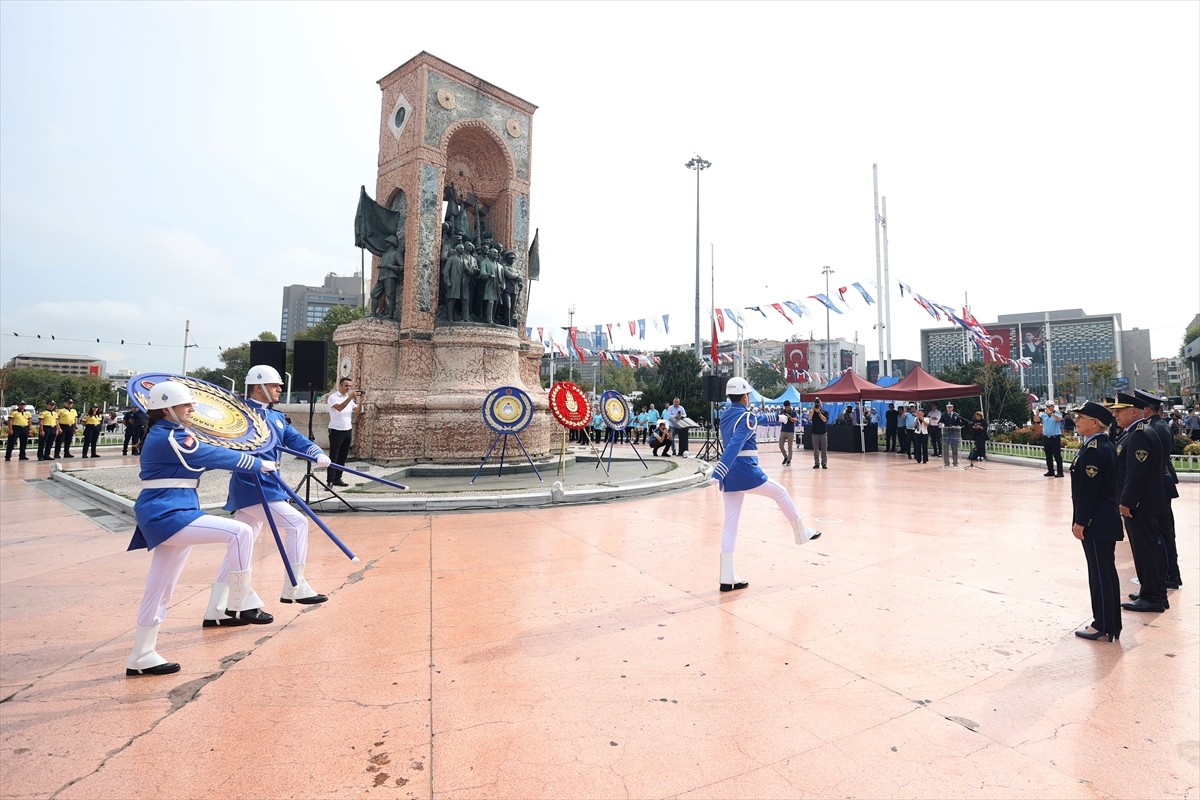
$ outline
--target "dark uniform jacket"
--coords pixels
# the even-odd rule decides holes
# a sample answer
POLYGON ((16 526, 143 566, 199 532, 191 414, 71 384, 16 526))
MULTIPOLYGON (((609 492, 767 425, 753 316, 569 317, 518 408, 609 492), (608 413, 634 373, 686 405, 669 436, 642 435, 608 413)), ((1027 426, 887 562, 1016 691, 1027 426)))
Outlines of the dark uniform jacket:
POLYGON ((1148 420, 1139 420, 1124 431, 1116 443, 1117 487, 1119 504, 1128 507, 1133 515, 1161 515, 1167 512, 1167 503, 1162 480, 1162 448, 1160 438, 1151 430, 1148 420))
POLYGON ((1091 438, 1081 448, 1070 469, 1073 510, 1072 522, 1084 527, 1084 539, 1092 541, 1119 541, 1124 539, 1122 522, 1118 511, 1117 494, 1116 448, 1106 434, 1101 433, 1091 438))
POLYGON ((1158 434, 1162 446, 1163 460, 1163 479, 1165 495, 1168 498, 1175 498, 1179 496, 1177 488, 1178 480, 1170 455, 1174 444, 1174 437, 1170 430, 1169 424, 1160 416, 1156 415, 1146 420, 1151 426, 1154 432, 1158 434))

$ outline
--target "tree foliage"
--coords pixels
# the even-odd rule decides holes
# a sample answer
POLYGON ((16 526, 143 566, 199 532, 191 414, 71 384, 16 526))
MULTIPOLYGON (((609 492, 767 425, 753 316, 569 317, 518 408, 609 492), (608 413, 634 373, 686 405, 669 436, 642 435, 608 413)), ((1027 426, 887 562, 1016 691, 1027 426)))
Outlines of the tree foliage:
MULTIPOLYGON (((189 371, 190 376, 226 388, 232 378, 235 391, 241 391, 250 368, 255 365, 250 362, 250 342, 246 342, 223 350, 218 355, 223 367, 217 368, 202 367, 189 371)), ((254 341, 279 341, 277 336, 270 331, 261 331, 254 341)), ((287 362, 290 368, 290 356, 287 362)))
POLYGON ((60 407, 67 398, 74 399, 77 410, 84 411, 89 405, 112 406, 117 403, 118 395, 109 382, 97 376, 78 376, 66 375, 42 368, 16 368, 5 370, 3 375, 5 403, 10 406, 23 401, 41 410, 49 400, 54 400, 60 407))
POLYGON ((701 407, 708 408, 703 398, 702 383, 700 378, 701 366, 692 351, 661 351, 657 355, 661 362, 657 367, 658 382, 652 389, 643 388, 642 402, 648 405, 653 402, 660 410, 671 403, 674 397, 679 397, 683 406, 697 419, 702 418, 701 407))
POLYGON ((1200 321, 1197 321, 1187 327, 1180 345, 1178 356, 1182 359, 1185 355, 1186 347, 1188 343, 1200 337, 1200 321))
POLYGON ((1062 367, 1059 379, 1056 387, 1060 396, 1073 401, 1078 394, 1081 386, 1081 370, 1082 366, 1078 363, 1071 363, 1062 367))
POLYGON ((1088 368, 1093 390, 1106 396, 1113 391, 1112 385, 1118 374, 1118 368, 1116 363, 1112 358, 1088 364, 1088 368))

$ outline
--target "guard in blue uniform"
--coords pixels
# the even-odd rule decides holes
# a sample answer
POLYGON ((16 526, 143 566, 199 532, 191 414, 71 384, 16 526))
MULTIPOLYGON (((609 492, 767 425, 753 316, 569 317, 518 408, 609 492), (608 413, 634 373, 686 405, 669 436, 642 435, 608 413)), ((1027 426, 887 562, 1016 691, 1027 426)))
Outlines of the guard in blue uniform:
POLYGON ((1181 574, 1178 562, 1175 523, 1171 501, 1180 495, 1177 488, 1178 478, 1170 456, 1174 445, 1174 437, 1167 422, 1161 417, 1161 408, 1164 401, 1161 397, 1136 389, 1133 394, 1145 402, 1144 418, 1149 422, 1152 429, 1159 437, 1163 451, 1163 467, 1162 478, 1166 502, 1166 510, 1159 520, 1159 537, 1164 549, 1166 586, 1168 590, 1178 589, 1182 585, 1181 574))
POLYGON ((1162 612, 1168 608, 1165 583, 1165 558, 1158 532, 1158 519, 1165 512, 1166 502, 1161 475, 1162 446, 1143 416, 1144 402, 1135 396, 1118 393, 1115 402, 1109 406, 1117 423, 1123 430, 1116 442, 1117 488, 1120 514, 1123 518, 1141 589, 1136 599, 1121 606, 1127 610, 1141 612, 1162 612))
POLYGON ((235 566, 226 582, 213 585, 213 595, 220 593, 221 606, 228 609, 225 625, 270 624, 272 616, 261 611, 262 602, 250 583, 254 536, 248 525, 226 518, 205 515, 199 508, 197 489, 201 474, 208 469, 223 469, 249 474, 275 471, 276 463, 201 442, 186 428, 196 402, 186 386, 170 380, 154 385, 147 403, 150 413, 151 427, 141 454, 142 489, 134 506, 137 525, 128 550, 149 549, 153 557, 138 615, 135 644, 127 664, 126 676, 170 674, 179 671, 181 665, 167 661, 155 651, 158 632, 174 589, 193 545, 207 543, 226 544, 226 561, 235 566))
POLYGON ((1109 410, 1095 402, 1087 402, 1075 415, 1077 430, 1084 438, 1077 456, 1070 469, 1073 511, 1072 518, 1072 533, 1082 543, 1087 563, 1093 620, 1088 630, 1075 630, 1076 637, 1093 640, 1107 638, 1109 642, 1119 639, 1122 628, 1119 579, 1115 565, 1115 544, 1124 538, 1116 497, 1116 451, 1106 432, 1115 419, 1109 410))
POLYGON ((746 588, 749 584, 736 574, 733 562, 742 504, 746 493, 758 494, 774 500, 791 525, 796 543, 800 544, 819 537, 822 533, 804 525, 799 511, 785 488, 767 477, 759 466, 756 432, 758 418, 749 408, 750 384, 744 378, 734 377, 727 382, 726 393, 731 405, 721 415, 720 428, 725 450, 709 476, 717 482, 723 495, 725 513, 722 535, 720 565, 720 591, 724 592, 746 588))
MULTIPOLYGON (((294 587, 285 574, 280 599, 282 603, 315 604, 325 602, 328 598, 314 590, 305 578, 308 543, 308 518, 288 503, 288 495, 276 480, 262 480, 262 495, 252 476, 235 474, 230 478, 228 498, 224 508, 234 512, 235 519, 250 526, 256 537, 267 524, 267 513, 262 504, 264 494, 272 516, 284 542, 284 548, 297 583, 294 587)), ((251 368, 246 379, 249 405, 265 418, 266 422, 276 429, 281 446, 314 458, 317 467, 328 467, 332 461, 321 449, 291 426, 284 415, 269 406, 279 400, 283 385, 279 373, 271 366, 259 365, 251 368)), ((273 455, 276 460, 283 456, 277 448, 273 455)), ((222 565, 222 574, 230 567, 227 563, 222 565)))

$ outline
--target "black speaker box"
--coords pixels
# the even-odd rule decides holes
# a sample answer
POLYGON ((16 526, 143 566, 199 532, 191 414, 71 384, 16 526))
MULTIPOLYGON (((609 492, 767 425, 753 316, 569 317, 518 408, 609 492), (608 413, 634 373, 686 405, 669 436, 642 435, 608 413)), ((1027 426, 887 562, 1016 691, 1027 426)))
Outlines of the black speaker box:
POLYGON ((726 400, 725 389, 727 379, 721 376, 708 375, 703 377, 703 392, 705 401, 712 402, 720 402, 726 400))
POLYGON ((266 365, 274 368, 282 377, 286 374, 286 346, 284 342, 272 341, 250 341, 250 358, 251 366, 266 365))
POLYGON ((327 341, 296 340, 294 344, 293 361, 293 389, 299 391, 325 391, 327 378, 327 341))

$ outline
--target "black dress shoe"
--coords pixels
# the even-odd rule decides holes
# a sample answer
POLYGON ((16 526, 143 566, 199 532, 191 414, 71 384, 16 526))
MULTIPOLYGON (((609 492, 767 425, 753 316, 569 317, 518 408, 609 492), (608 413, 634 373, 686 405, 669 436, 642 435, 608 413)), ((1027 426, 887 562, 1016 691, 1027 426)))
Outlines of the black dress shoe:
MULTIPOLYGON (((203 628, 226 627, 238 627, 250 624, 249 620, 237 618, 230 616, 219 619, 203 619, 203 628)), ((231 613, 227 611, 226 614, 231 613)))
POLYGON ((1121 607, 1126 610, 1141 612, 1162 612, 1166 610, 1165 606, 1148 602, 1140 599, 1130 603, 1122 603, 1121 607))
POLYGON ((743 589, 748 587, 749 583, 744 581, 740 581, 732 584, 726 583, 720 583, 720 592, 726 592, 743 589))
POLYGON ((348 487, 351 485, 346 482, 339 480, 337 481, 332 481, 330 485, 341 487, 348 487))
POLYGON ((251 609, 238 612, 226 610, 226 614, 232 618, 245 621, 251 624, 269 624, 273 622, 273 616, 259 609, 251 609))
POLYGON ((1137 601, 1139 598, 1139 594, 1133 593, 1129 593, 1128 597, 1130 601, 1137 601))
POLYGON ((311 597, 288 599, 290 598, 280 598, 280 602, 286 604, 299 603, 297 604, 311 605, 323 603, 327 601, 328 597, 322 594, 318 594, 311 597))
POLYGON ((163 675, 177 673, 181 668, 180 664, 171 662, 166 663, 143 669, 126 668, 126 677, 150 675, 163 675))
POLYGON ((1048 473, 1044 473, 1044 477, 1054 477, 1054 473, 1051 471, 1046 472, 1048 473))
POLYGON ((1110 642, 1114 641, 1114 638, 1119 639, 1119 634, 1114 637, 1114 635, 1100 631, 1084 631, 1076 630, 1075 634, 1077 637, 1094 641, 1100 640, 1106 638, 1110 642))

